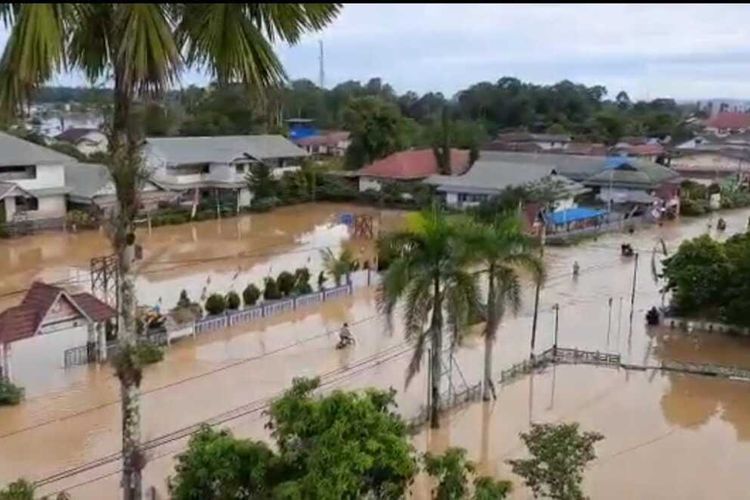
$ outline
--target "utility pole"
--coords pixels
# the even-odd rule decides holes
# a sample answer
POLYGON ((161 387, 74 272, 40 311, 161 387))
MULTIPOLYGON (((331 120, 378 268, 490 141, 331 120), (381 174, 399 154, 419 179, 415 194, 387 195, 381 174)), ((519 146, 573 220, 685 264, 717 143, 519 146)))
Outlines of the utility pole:
POLYGON ((553 349, 553 358, 556 358, 558 345, 559 318, 559 303, 556 303, 553 308, 555 312, 555 324, 554 328, 553 349))
POLYGON ((633 314, 634 316, 634 302, 636 290, 638 265, 639 253, 636 252, 635 255, 633 277, 632 283, 631 300, 630 323, 632 328, 633 314))
MULTIPOLYGON (((532 328, 530 346, 530 359, 534 361, 534 354, 536 335, 538 320, 538 311, 540 298, 541 284, 541 280, 536 283, 534 309, 532 324, 532 328)), ((542 221, 542 227, 540 235, 540 258, 543 260, 546 232, 546 225, 543 219, 542 221)))
POLYGON ((609 346, 610 339, 611 325, 611 321, 612 309, 613 299, 611 296, 608 300, 608 324, 606 338, 606 347, 608 350, 609 346))
POLYGON ((323 90, 325 83, 324 57, 323 41, 319 39, 319 87, 323 90))

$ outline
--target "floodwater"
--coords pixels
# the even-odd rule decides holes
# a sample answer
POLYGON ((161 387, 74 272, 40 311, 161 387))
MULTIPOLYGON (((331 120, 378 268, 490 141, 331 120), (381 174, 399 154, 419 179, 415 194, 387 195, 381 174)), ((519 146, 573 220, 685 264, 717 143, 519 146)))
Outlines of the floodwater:
MULTIPOLYGON (((745 498, 750 482, 745 472, 750 464, 750 385, 741 382, 682 375, 575 366, 552 368, 504 387, 493 405, 477 403, 451 413, 441 431, 420 433, 414 440, 417 449, 439 451, 450 445, 465 446, 484 472, 514 480, 516 499, 529 497, 503 461, 524 454, 517 436, 531 421, 574 420, 607 436, 597 447, 599 458, 586 474, 586 491, 593 498, 745 498)), ((424 400, 426 382, 421 374, 404 390, 403 377, 410 353, 399 327, 389 334, 376 311, 373 290, 361 289, 350 297, 265 320, 258 324, 208 334, 173 345, 163 362, 146 369, 143 385, 143 439, 150 440, 213 417, 242 436, 265 437, 260 403, 287 387, 294 376, 324 374, 325 388, 395 387, 400 411, 413 416, 424 400), (359 342, 351 350, 335 351, 336 329, 347 320, 359 342)), ((682 239, 707 232, 707 219, 687 220, 626 235, 608 235, 573 248, 546 248, 549 280, 542 291, 536 352, 551 346, 554 329, 553 305, 559 303, 559 346, 620 352, 631 363, 648 364, 664 359, 724 363, 750 367, 750 341, 729 336, 646 329, 644 312, 662 299, 651 276, 651 251, 661 237, 672 252, 682 239), (620 258, 619 245, 626 240, 640 252, 631 322, 634 259, 620 258), (570 274, 574 259, 580 263, 582 273, 575 281, 570 274)), ((344 228, 335 225, 341 205, 311 205, 253 217, 242 230, 243 219, 195 224, 198 237, 193 239, 191 225, 157 229, 141 239, 146 250, 139 290, 145 297, 172 305, 180 289, 191 285, 190 295, 199 295, 209 272, 212 286, 228 282, 243 263, 243 281, 266 274, 270 265, 275 275, 285 266, 297 266, 296 253, 257 258, 251 267, 244 258, 205 260, 279 244, 275 251, 291 251, 341 243, 348 237, 344 228), (198 264, 147 275, 146 271, 198 258, 198 264)), ((38 480, 118 452, 120 438, 118 388, 109 368, 93 366, 67 370, 55 392, 43 388, 18 407, 0 409, 0 485, 21 476, 38 480)), ((106 241, 91 232, 74 235, 43 235, 35 246, 31 238, 10 242, 17 248, 36 248, 22 272, 11 267, 16 284, 2 284, 6 291, 36 276, 84 265, 90 256, 106 251, 106 241), (63 249, 47 244, 58 237, 63 249)), ((497 372, 528 356, 534 290, 529 285, 518 317, 507 317, 499 332, 495 355, 497 372)), ((76 499, 116 497, 120 464, 113 460, 43 486, 41 494, 67 489, 76 499)), ((176 453, 185 447, 186 439, 178 434, 148 452, 150 460, 144 472, 145 484, 163 492, 176 453)), ((458 367, 469 384, 480 380, 482 341, 469 337, 456 355, 458 367)), ((749 211, 724 213, 728 234, 744 230, 749 211)), ((424 498, 426 484, 416 483, 413 496, 424 498)), ((8 249, 1 249, 0 263, 10 259, 8 249)), ((457 369, 453 380, 463 383, 457 369)), ((17 263, 25 252, 16 252, 17 263)))

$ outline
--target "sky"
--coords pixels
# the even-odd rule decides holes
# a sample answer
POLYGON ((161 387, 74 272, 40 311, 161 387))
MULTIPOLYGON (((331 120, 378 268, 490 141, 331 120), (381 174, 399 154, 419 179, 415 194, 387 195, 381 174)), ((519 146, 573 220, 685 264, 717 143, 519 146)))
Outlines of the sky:
MULTIPOLYGON (((692 100, 711 97, 750 99, 750 30, 745 27, 750 14, 750 5, 703 5, 623 5, 397 4, 346 4, 339 17, 322 32, 308 35, 295 46, 277 45, 278 53, 291 79, 306 78, 319 82, 318 41, 323 40, 325 55, 325 86, 329 88, 342 81, 380 77, 399 93, 411 90, 418 92, 439 91, 449 96, 479 81, 496 81, 505 75, 540 84, 549 84, 565 79, 589 85, 603 84, 612 98, 622 89, 635 99, 670 97, 680 100, 692 100)), ((75 73, 58 76, 51 84, 84 85, 84 79, 75 73)), ((180 79, 183 85, 207 83, 207 76, 190 70, 180 79)), ((0 44, 4 45, 8 32, 0 32, 0 44)))

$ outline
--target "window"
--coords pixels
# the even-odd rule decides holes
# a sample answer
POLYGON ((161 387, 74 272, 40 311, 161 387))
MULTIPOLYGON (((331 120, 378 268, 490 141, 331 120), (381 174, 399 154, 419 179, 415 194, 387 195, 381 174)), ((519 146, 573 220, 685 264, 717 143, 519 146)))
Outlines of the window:
POLYGON ((39 208, 38 199, 34 198, 20 197, 20 196, 15 198, 16 206, 17 211, 37 211, 39 208))
POLYGON ((246 164, 236 164, 236 173, 239 174, 244 174, 245 172, 245 168, 246 164))
POLYGON ((36 179, 36 165, 27 165, 25 166, 4 166, 0 167, 0 181, 15 180, 19 180, 36 179))

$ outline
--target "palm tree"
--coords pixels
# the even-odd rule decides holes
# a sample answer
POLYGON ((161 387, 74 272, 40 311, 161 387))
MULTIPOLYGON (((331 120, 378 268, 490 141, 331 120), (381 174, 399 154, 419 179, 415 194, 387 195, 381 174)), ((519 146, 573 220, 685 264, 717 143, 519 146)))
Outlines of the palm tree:
POLYGON ((497 329, 507 309, 517 312, 521 301, 521 288, 519 270, 529 270, 537 281, 543 280, 544 270, 542 259, 534 252, 535 241, 523 233, 520 218, 511 212, 499 213, 491 222, 476 222, 466 228, 466 240, 475 258, 481 263, 482 273, 486 273, 488 286, 486 313, 486 323, 484 331, 485 347, 483 398, 485 401, 494 396, 494 386, 492 380, 492 355, 497 329))
POLYGON ((337 256, 329 247, 320 251, 324 269, 332 276, 337 287, 341 285, 341 281, 342 277, 346 276, 348 281, 351 273, 356 267, 356 263, 352 251, 347 248, 343 248, 337 256))
POLYGON ((277 40, 295 43, 304 32, 323 28, 337 15, 341 4, 111 4, 14 4, 0 5, 0 14, 10 33, 0 64, 0 107, 6 112, 17 112, 30 102, 33 92, 63 70, 79 70, 92 82, 102 79, 111 81, 113 86, 113 109, 108 128, 111 172, 117 195, 117 212, 111 224, 110 238, 118 261, 119 283, 119 331, 120 353, 115 365, 121 383, 123 436, 123 494, 126 499, 141 499, 141 473, 139 387, 141 376, 140 363, 136 354, 135 298, 134 277, 131 269, 135 251, 134 220, 138 205, 138 188, 144 177, 139 150, 140 136, 133 119, 133 104, 139 98, 158 97, 176 81, 183 66, 205 69, 220 84, 240 81, 257 90, 279 85, 285 81, 285 74, 271 44, 277 40))
POLYGON ((404 325, 407 339, 414 344, 414 352, 408 367, 406 381, 407 386, 419 370, 427 341, 430 345, 430 368, 429 399, 430 423, 433 428, 439 427, 440 390, 442 371, 444 313, 447 313, 447 322, 454 334, 452 347, 468 325, 470 313, 476 305, 478 297, 476 277, 467 269, 471 261, 461 236, 459 224, 450 218, 435 204, 431 208, 411 216, 408 229, 384 236, 379 242, 381 251, 394 256, 378 289, 378 302, 380 310, 386 315, 388 327, 392 328, 393 317, 397 303, 404 299, 404 325), (429 317, 429 326, 425 329, 429 317))

